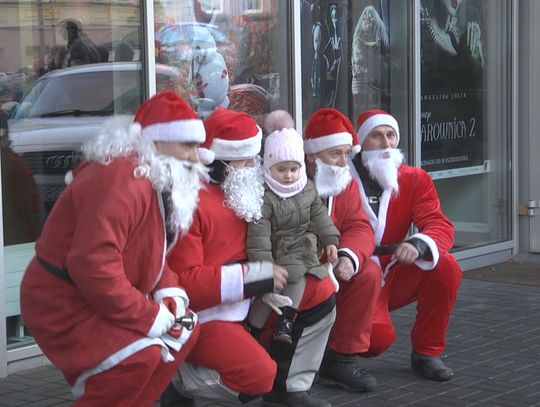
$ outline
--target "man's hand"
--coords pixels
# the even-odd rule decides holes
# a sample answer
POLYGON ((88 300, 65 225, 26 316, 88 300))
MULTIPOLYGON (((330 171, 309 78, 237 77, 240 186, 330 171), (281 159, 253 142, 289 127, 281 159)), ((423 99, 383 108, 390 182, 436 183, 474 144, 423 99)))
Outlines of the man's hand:
POLYGON ((327 247, 326 245, 325 251, 326 257, 328 262, 333 263, 335 263, 337 260, 338 259, 337 254, 338 251, 336 246, 334 245, 328 245, 327 247))
POLYGON ((340 256, 342 257, 338 257, 337 263, 334 267, 334 273, 339 280, 345 281, 349 281, 353 276, 355 272, 353 264, 350 258, 344 256, 340 256))
POLYGON ((413 264, 417 260, 419 256, 419 252, 418 251, 413 244, 407 242, 403 242, 398 245, 392 258, 397 260, 399 263, 407 265, 413 264))
POLYGON ((288 272, 287 271, 284 267, 276 265, 273 265, 274 292, 281 292, 285 287, 287 283, 288 272))

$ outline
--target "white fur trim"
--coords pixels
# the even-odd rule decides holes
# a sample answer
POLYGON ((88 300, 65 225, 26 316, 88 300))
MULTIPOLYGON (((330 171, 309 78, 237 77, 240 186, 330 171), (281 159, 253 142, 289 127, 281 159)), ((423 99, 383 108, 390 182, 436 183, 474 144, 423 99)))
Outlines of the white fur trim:
POLYGON ((230 161, 231 160, 239 160, 252 158, 258 154, 261 150, 262 134, 261 129, 257 126, 258 131, 256 135, 247 139, 241 140, 235 140, 233 141, 221 139, 218 136, 214 139, 210 148, 215 153, 215 159, 230 161))
POLYGON ((351 148, 351 155, 354 156, 361 152, 361 147, 360 145, 356 145, 351 148))
POLYGON ((178 142, 191 143, 201 143, 205 141, 206 135, 204 126, 202 120, 198 119, 189 119, 185 120, 177 120, 165 123, 159 123, 147 126, 142 129, 142 136, 153 141, 178 142))
POLYGON ((221 268, 221 304, 239 301, 244 299, 243 295, 244 293, 244 282, 243 267, 241 263, 237 263, 229 265, 223 265, 221 268))
POLYGON ((245 268, 244 277, 244 284, 248 284, 252 282, 255 282, 267 280, 273 280, 273 264, 268 261, 258 261, 256 262, 248 262, 244 264, 245 268))
POLYGON ((226 304, 221 304, 198 312, 199 322, 201 324, 211 321, 219 320, 222 321, 243 321, 247 317, 251 302, 250 298, 245 300, 226 304))
POLYGON ((73 180, 74 178, 72 169, 65 174, 65 176, 64 180, 66 185, 69 185, 73 180))
POLYGON ((353 261, 354 270, 354 274, 357 274, 359 270, 359 266, 360 262, 357 255, 351 249, 347 248, 339 248, 338 251, 338 257, 340 252, 346 253, 353 261))
POLYGON ((400 134, 399 130, 399 126, 395 118, 388 114, 377 114, 370 117, 358 128, 357 133, 360 145, 362 145, 365 140, 367 136, 375 127, 383 125, 391 126, 395 130, 397 138, 397 142, 399 145, 400 134))
POLYGON ((364 190, 363 185, 355 166, 350 157, 349 156, 348 162, 349 168, 353 179, 357 181, 358 188, 360 193, 362 206, 364 210, 367 215, 374 232, 376 230, 378 222, 377 215, 373 211, 367 200, 365 191, 364 190))
POLYGON ((352 135, 347 132, 341 132, 311 139, 304 140, 304 150, 306 154, 314 154, 330 148, 339 146, 344 145, 352 145, 352 135))
POLYGON ((158 302, 164 298, 171 297, 179 297, 183 299, 185 303, 186 308, 189 304, 189 300, 186 292, 182 289, 178 287, 166 287, 168 288, 163 288, 155 291, 154 296, 153 294, 154 301, 158 302))
POLYGON ((215 155, 213 151, 206 148, 204 148, 200 147, 199 149, 198 147, 198 153, 201 164, 202 162, 204 165, 208 165, 214 162, 215 158, 215 155))
POLYGON ((416 233, 409 237, 409 239, 415 238, 421 240, 428 245, 432 254, 432 261, 421 260, 421 259, 415 261, 416 265, 423 270, 431 270, 435 268, 438 262, 439 258, 439 253, 436 242, 432 238, 427 235, 420 233, 416 233))
POLYGON ((158 345, 162 347, 162 351, 169 353, 163 341, 158 338, 153 338, 144 337, 139 339, 113 354, 108 357, 95 367, 82 372, 77 378, 74 385, 70 388, 75 398, 81 397, 85 391, 85 384, 87 379, 92 376, 103 372, 114 367, 124 360, 141 350, 152 345, 158 345))

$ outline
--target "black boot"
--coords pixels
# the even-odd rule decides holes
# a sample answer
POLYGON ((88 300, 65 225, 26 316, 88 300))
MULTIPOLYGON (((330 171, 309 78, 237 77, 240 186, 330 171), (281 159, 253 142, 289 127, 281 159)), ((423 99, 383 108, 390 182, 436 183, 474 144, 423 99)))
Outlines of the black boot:
POLYGON ((360 367, 360 357, 354 354, 343 354, 327 349, 323 358, 319 372, 319 383, 329 385, 334 385, 352 392, 367 392, 374 391, 377 387, 377 382, 374 376, 370 375, 360 367))
POLYGON ((160 403, 160 407, 194 407, 196 406, 193 400, 186 397, 181 394, 175 387, 171 382, 164 392, 160 397, 159 401, 160 403))
POLYGON ((280 308, 282 315, 278 318, 277 326, 272 336, 272 340, 278 342, 288 345, 292 345, 292 326, 297 313, 295 309, 291 307, 284 307, 280 308))
POLYGON ((453 370, 444 364, 440 357, 437 357, 420 354, 413 350, 411 353, 411 366, 414 371, 425 378, 436 381, 447 381, 451 380, 454 374, 453 370))
POLYGON ((306 391, 294 392, 282 392, 274 391, 274 392, 263 395, 263 407, 280 407, 284 406, 289 407, 332 407, 332 405, 328 402, 312 396, 306 391))

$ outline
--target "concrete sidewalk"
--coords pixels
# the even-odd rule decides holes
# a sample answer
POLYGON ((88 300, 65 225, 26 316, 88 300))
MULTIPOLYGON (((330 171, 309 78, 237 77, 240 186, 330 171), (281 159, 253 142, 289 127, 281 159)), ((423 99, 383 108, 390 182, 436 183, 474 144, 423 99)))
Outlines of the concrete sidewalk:
MULTIPOLYGON (((489 280, 489 273, 470 273, 470 279, 464 271, 464 278, 448 332, 445 360, 456 372, 454 380, 443 384, 424 380, 413 374, 409 367, 410 342, 409 331, 415 312, 413 305, 393 313, 398 340, 382 357, 366 361, 366 369, 378 378, 379 388, 376 392, 365 394, 353 394, 338 389, 315 385, 311 393, 331 402, 333 406, 364 406, 368 407, 399 406, 490 406, 513 407, 540 406, 540 285, 521 285, 518 278, 489 280)), ((6 379, 0 380, 0 406, 70 406, 72 401, 71 394, 61 375, 54 367, 42 367, 11 375, 6 379)), ((540 282, 540 264, 534 265, 526 264, 528 272, 535 268, 540 282)), ((197 406, 226 406, 222 404, 201 402, 197 406)), ((255 400, 248 405, 259 406, 261 401, 255 400)), ((499 266, 501 270, 509 269, 503 265, 499 266)))

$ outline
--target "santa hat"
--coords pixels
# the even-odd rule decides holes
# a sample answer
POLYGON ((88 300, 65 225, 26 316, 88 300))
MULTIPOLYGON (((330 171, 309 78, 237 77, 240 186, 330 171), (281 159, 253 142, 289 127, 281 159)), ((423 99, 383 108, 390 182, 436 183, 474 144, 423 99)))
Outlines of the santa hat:
POLYGON ((395 131, 397 138, 397 142, 399 145, 399 139, 400 137, 398 124, 395 118, 384 110, 373 109, 373 110, 366 111, 360 114, 357 119, 357 125, 358 127, 357 132, 360 145, 362 145, 365 140, 367 136, 374 128, 378 126, 385 125, 392 127, 395 131))
POLYGON ((199 156, 201 161, 205 164, 211 164, 215 159, 224 161, 248 159, 254 157, 261 151, 262 131, 251 116, 242 112, 238 112, 222 108, 218 108, 205 120, 204 124, 207 136, 206 140, 199 149, 199 156))
POLYGON ((336 109, 332 108, 323 108, 314 112, 308 120, 304 133, 304 149, 307 154, 314 154, 324 150, 342 145, 351 145, 353 154, 359 153, 360 149, 356 133, 350 120, 346 116, 336 109))
POLYGON ((155 141, 195 143, 202 143, 205 139, 205 130, 202 121, 198 118, 196 114, 179 95, 170 91, 158 93, 150 98, 140 106, 135 115, 134 121, 140 124, 142 130, 141 133, 143 137, 155 141))
POLYGON ((282 128, 284 129, 274 131, 267 136, 265 140, 263 163, 264 168, 268 170, 277 163, 288 161, 293 161, 298 162, 301 167, 304 163, 304 153, 302 137, 298 134, 296 130, 289 128, 282 128))

